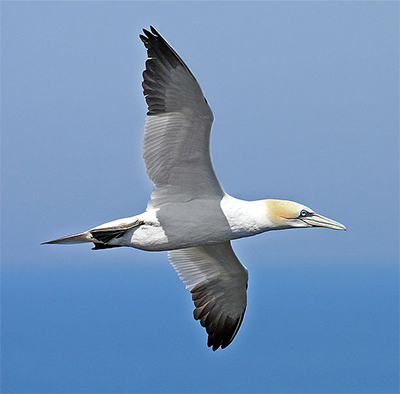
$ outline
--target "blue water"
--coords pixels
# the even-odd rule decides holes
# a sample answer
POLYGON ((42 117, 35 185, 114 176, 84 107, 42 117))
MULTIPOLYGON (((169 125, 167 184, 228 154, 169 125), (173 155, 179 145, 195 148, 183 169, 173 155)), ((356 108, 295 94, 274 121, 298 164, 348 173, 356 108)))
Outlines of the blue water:
MULTIPOLYGON (((320 265, 306 262, 264 265, 256 263, 250 266, 249 304, 243 325, 236 339, 227 349, 214 353, 206 347, 206 336, 199 324, 193 320, 190 296, 167 262, 165 254, 153 254, 153 262, 143 262, 112 259, 109 254, 100 255, 94 252, 89 260, 43 262, 39 261, 2 265, 2 392, 297 392, 397 392, 399 383, 398 268, 396 263, 325 263, 320 265)), ((140 252, 134 256, 146 258, 146 254, 140 252)))

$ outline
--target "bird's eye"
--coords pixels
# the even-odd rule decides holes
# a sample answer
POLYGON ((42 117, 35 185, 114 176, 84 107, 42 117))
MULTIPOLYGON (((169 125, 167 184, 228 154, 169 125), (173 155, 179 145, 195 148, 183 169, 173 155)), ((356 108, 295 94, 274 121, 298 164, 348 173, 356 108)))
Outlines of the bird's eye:
POLYGON ((309 212, 305 210, 301 210, 300 215, 300 217, 305 217, 309 215, 309 212))

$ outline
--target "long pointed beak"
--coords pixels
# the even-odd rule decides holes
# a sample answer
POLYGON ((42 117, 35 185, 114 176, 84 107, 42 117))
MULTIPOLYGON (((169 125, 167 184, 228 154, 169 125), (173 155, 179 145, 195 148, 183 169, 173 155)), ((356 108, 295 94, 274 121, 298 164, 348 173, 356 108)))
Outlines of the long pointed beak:
POLYGON ((314 213, 311 216, 302 218, 303 221, 309 225, 315 227, 324 227, 333 229, 338 230, 347 230, 345 226, 342 224, 333 220, 314 213))

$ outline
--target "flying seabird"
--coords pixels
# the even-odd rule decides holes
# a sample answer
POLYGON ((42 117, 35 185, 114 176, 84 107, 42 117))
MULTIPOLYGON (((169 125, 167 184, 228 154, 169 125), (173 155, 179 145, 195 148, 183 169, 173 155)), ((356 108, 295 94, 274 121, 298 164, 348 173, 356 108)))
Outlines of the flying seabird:
POLYGON ((208 346, 214 350, 227 347, 235 337, 243 320, 247 302, 248 271, 239 261, 231 246, 231 240, 250 236, 272 230, 293 228, 322 227, 340 230, 347 230, 344 225, 320 215, 304 205, 292 201, 270 199, 254 201, 244 201, 228 195, 221 186, 215 174, 211 160, 209 145, 213 114, 196 79, 186 64, 152 25, 149 30, 143 29, 144 35, 139 35, 146 48, 148 57, 143 75, 143 90, 148 109, 144 130, 143 155, 149 177, 155 186, 145 212, 135 216, 112 221, 83 232, 49 241, 44 244, 68 244, 94 242, 94 250, 126 246, 149 251, 167 251, 170 262, 190 292, 195 305, 194 316, 206 330, 208 335, 208 346))

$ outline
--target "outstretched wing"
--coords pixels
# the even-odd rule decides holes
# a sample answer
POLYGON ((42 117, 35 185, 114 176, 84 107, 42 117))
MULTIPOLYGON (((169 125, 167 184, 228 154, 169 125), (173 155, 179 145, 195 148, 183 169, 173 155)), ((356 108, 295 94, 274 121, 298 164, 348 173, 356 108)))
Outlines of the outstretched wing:
POLYGON ((181 279, 186 284, 186 288, 190 290, 195 305, 194 318, 200 321, 201 325, 206 328, 208 335, 208 346, 212 347, 214 351, 220 347, 225 348, 230 344, 236 335, 242 322, 247 302, 247 289, 248 275, 247 270, 240 262, 236 256, 229 242, 175 250, 168 252, 169 260, 181 279))
POLYGON ((196 198, 223 197, 223 191, 217 179, 211 162, 209 144, 213 115, 198 83, 189 69, 179 56, 156 30, 152 26, 150 31, 143 29, 145 35, 139 35, 147 50, 148 58, 143 76, 143 81, 142 85, 148 108, 145 128, 143 154, 149 177, 155 185, 155 189, 148 207, 154 208, 169 202, 184 202, 196 198))

